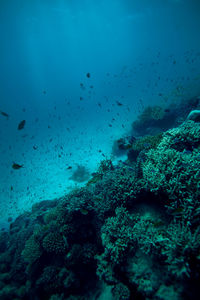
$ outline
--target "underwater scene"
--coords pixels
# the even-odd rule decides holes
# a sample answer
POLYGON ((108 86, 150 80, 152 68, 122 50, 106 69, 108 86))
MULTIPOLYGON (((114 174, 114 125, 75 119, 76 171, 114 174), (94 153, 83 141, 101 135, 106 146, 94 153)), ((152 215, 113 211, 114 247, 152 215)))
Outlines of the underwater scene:
POLYGON ((200 300, 200 0, 0 0, 0 300, 200 300))

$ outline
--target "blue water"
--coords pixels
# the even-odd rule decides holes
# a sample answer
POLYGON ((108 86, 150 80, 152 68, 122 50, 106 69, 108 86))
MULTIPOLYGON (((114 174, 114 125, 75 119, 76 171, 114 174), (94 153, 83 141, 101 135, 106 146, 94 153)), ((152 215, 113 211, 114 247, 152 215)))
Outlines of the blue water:
POLYGON ((6 112, 10 117, 0 115, 0 200, 1 206, 0 217, 2 223, 28 209, 37 201, 58 197, 75 187, 85 183, 74 182, 70 177, 77 165, 86 166, 90 173, 94 172, 100 160, 111 155, 113 141, 130 131, 131 124, 147 105, 157 104, 164 106, 172 102, 181 101, 200 94, 200 40, 199 36, 200 20, 200 6, 199 1, 184 0, 152 1, 136 0, 78 0, 64 1, 36 0, 32 1, 1 0, 0 5, 0 111, 6 112), (22 120, 26 120, 25 127, 18 131, 18 125, 22 120), (18 170, 12 168, 13 162, 24 166, 18 170))

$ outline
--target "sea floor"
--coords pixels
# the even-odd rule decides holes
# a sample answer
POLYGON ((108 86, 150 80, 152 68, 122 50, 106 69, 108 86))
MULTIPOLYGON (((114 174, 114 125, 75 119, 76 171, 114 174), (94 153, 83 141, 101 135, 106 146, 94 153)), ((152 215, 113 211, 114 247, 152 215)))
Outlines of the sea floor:
POLYGON ((10 153, 5 151, 2 154, 2 161, 4 162, 0 167, 1 176, 0 179, 0 201, 1 205, 0 216, 0 227, 7 228, 10 221, 12 221, 19 215, 25 211, 30 210, 33 204, 43 200, 49 200, 61 197, 73 189, 84 185, 90 177, 91 173, 95 172, 98 167, 99 162, 104 159, 112 157, 112 151, 113 141, 121 136, 124 132, 119 130, 113 133, 109 130, 97 133, 96 129, 94 126, 87 135, 74 137, 75 136, 68 137, 68 143, 66 143, 66 137, 59 133, 59 141, 54 138, 50 144, 41 140, 32 142, 33 146, 37 144, 37 149, 34 149, 30 142, 24 151, 24 155, 15 155, 15 151, 10 153), (84 166, 88 173, 80 180, 69 179, 77 169, 77 166, 84 166), (12 163, 18 161, 24 165, 19 170, 12 169, 12 163), (19 157, 17 161, 14 157, 19 157))

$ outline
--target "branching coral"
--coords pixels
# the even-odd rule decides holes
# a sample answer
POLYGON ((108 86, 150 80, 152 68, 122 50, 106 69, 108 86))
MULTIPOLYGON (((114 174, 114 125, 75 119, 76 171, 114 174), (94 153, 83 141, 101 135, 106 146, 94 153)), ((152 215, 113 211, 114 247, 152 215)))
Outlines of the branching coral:
POLYGON ((134 238, 133 240, 134 233, 132 229, 133 224, 134 226, 135 221, 133 217, 127 213, 126 209, 122 208, 124 207, 120 207, 116 209, 116 215, 115 217, 111 217, 107 219, 102 229, 102 242, 105 248, 105 251, 110 258, 112 262, 116 264, 120 264, 127 252, 127 250, 130 251, 130 249, 134 250, 134 238))
MULTIPOLYGON (((191 206, 191 209, 196 209, 197 200, 200 195, 200 154, 199 150, 200 140, 200 124, 190 121, 177 128, 167 131, 163 136, 163 138, 157 148, 149 151, 146 155, 147 158, 142 167, 143 175, 146 182, 146 186, 153 192, 158 194, 163 193, 167 195, 171 201, 169 205, 174 209, 187 207, 191 206)), ((184 217, 189 217, 190 212, 188 210, 188 214, 184 217)))

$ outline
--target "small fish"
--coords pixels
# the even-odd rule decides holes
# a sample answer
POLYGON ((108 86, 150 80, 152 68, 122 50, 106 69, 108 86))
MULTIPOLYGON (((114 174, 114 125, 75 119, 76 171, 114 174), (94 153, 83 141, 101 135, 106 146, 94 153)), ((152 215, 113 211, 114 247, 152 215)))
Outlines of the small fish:
POLYGON ((43 93, 45 95, 47 93, 46 90, 43 90, 42 94, 43 93))
POLYGON ((18 130, 20 130, 24 128, 26 121, 25 120, 21 121, 18 125, 18 130))
POLYGON ((88 210, 84 209, 80 209, 81 214, 86 215, 88 214, 88 210))
POLYGON ((38 147, 34 145, 33 148, 35 150, 39 149, 38 148, 38 147))
POLYGON ((6 112, 0 111, 0 114, 8 119, 9 117, 9 116, 6 112))
POLYGON ((72 166, 68 166, 67 169, 68 170, 72 169, 72 166))
POLYGON ((12 168, 16 170, 19 169, 23 167, 24 166, 16 163, 13 163, 12 168))
POLYGON ((160 220, 158 221, 153 222, 153 225, 155 228, 160 227, 164 225, 164 222, 160 220))
POLYGON ((84 90, 85 90, 84 84, 82 83, 80 83, 80 87, 84 90))
POLYGON ((123 106, 123 104, 121 102, 117 101, 116 100, 116 104, 119 106, 123 106))
POLYGON ((90 176, 94 176, 92 177, 97 176, 98 176, 99 173, 98 172, 94 172, 90 174, 92 175, 90 176))
POLYGON ((172 211, 172 215, 179 215, 183 214, 184 210, 182 207, 179 207, 177 208, 172 211))
POLYGON ((12 187, 11 185, 10 190, 13 191, 13 186, 12 187))
POLYGON ((90 73, 88 73, 86 74, 87 78, 90 78, 91 77, 90 73))

